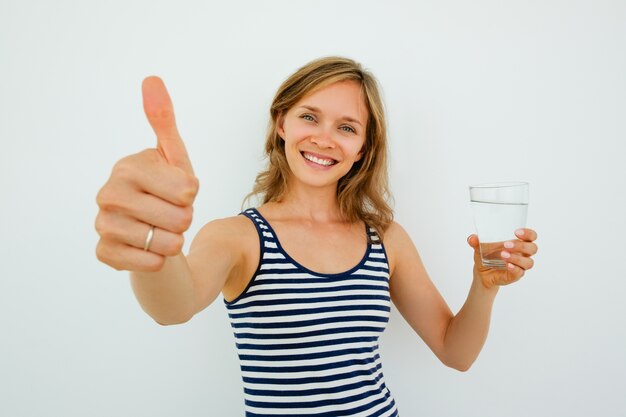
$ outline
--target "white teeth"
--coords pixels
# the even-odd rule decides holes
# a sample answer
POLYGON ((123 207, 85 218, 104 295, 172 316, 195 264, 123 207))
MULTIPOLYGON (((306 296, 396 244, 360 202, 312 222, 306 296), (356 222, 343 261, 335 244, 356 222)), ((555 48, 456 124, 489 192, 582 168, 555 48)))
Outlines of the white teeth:
POLYGON ((325 166, 329 166, 334 164, 334 160, 320 159, 307 153, 302 154, 306 159, 321 165, 325 166))

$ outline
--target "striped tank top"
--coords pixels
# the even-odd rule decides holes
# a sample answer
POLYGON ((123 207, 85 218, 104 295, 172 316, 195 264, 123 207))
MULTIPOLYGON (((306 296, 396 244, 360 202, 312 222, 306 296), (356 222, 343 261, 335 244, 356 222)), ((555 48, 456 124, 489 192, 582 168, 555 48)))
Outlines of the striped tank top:
POLYGON ((286 416, 311 417, 355 416, 364 417, 397 417, 398 413, 389 389, 385 385, 378 348, 378 339, 385 328, 390 316, 389 271, 385 250, 373 228, 366 228, 370 239, 365 255, 358 265, 343 273, 333 274, 316 273, 302 266, 284 251, 271 226, 255 208, 242 212, 255 224, 260 240, 260 261, 254 276, 242 294, 230 303, 224 300, 233 330, 243 378, 246 417, 286 416))

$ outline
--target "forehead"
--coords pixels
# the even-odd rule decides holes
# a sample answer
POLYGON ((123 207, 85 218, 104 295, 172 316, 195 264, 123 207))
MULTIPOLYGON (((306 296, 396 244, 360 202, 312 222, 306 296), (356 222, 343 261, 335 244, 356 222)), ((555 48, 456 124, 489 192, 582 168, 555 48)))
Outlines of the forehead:
POLYGON ((358 120, 365 126, 368 116, 368 111, 364 93, 360 83, 353 80, 346 80, 333 83, 315 90, 298 101, 292 108, 296 109, 300 106, 308 106, 315 107, 332 116, 353 118, 358 120))

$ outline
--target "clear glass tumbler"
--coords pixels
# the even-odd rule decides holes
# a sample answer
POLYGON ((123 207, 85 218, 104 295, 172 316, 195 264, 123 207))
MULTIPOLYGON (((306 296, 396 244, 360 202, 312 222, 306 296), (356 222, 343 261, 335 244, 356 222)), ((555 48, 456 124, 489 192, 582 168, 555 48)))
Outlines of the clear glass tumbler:
POLYGON ((529 198, 529 184, 525 182, 497 182, 469 186, 470 197, 475 227, 480 243, 480 249, 482 264, 487 267, 500 268, 505 268, 506 261, 502 259, 500 254, 504 248, 504 242, 516 238, 514 233, 516 229, 525 227, 526 223, 529 198))

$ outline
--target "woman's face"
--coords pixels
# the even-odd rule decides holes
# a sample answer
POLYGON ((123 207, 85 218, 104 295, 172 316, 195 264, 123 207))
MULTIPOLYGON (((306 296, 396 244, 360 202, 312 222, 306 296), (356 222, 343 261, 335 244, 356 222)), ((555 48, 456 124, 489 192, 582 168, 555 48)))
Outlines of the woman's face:
POLYGON ((368 113, 360 85, 357 81, 348 80, 335 83, 316 91, 300 100, 283 116, 278 119, 277 131, 285 143, 285 150, 288 163, 293 175, 292 181, 299 181, 308 185, 318 187, 331 186, 336 187, 338 180, 349 172, 354 163, 361 159, 363 146, 365 142, 368 113))

